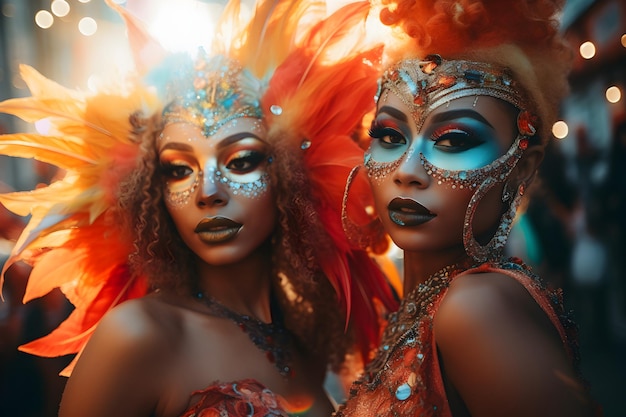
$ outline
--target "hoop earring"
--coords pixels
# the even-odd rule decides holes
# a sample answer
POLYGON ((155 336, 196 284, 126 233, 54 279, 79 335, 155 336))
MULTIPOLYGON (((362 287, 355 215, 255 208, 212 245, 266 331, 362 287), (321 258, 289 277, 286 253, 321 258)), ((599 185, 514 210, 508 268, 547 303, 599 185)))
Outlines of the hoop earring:
POLYGON ((341 217, 342 227, 349 243, 358 248, 363 249, 372 249, 373 253, 378 253, 378 248, 386 245, 385 232, 379 219, 375 218, 370 223, 363 225, 359 225, 352 221, 347 212, 349 193, 351 186, 361 167, 359 164, 352 169, 347 179, 342 200, 341 213, 341 217))
MULTIPOLYGON (((480 185, 472 197, 468 206, 465 217, 463 235, 463 241, 466 253, 475 260, 481 263, 488 261, 494 261, 500 259, 510 233, 516 213, 522 198, 525 192, 525 183, 523 182, 518 186, 516 194, 505 213, 501 217, 500 224, 494 235, 488 243, 484 246, 479 244, 474 237, 472 226, 474 216, 479 202, 484 196, 497 182, 493 177, 489 177, 480 185)), ((503 192, 503 202, 505 202, 505 195, 508 192, 503 192)), ((506 201, 510 200, 511 196, 506 196, 506 201)), ((508 187, 508 181, 505 185, 505 191, 508 187)))

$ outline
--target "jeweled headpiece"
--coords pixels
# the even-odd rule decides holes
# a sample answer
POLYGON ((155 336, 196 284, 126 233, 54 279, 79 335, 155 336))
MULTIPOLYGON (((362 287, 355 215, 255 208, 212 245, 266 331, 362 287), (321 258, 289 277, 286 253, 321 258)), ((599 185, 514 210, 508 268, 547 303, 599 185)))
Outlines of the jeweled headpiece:
POLYGON ((517 84, 513 78, 509 69, 490 63, 461 60, 444 60, 438 55, 430 55, 423 59, 406 59, 387 69, 380 80, 378 96, 385 94, 390 91, 394 92, 411 110, 419 131, 425 119, 432 110, 454 99, 470 96, 489 96, 501 99, 512 104, 521 111, 518 120, 518 128, 521 135, 529 137, 535 135, 534 117, 524 110, 530 108, 525 92, 517 84))
POLYGON ((220 127, 232 120, 243 117, 262 118, 263 114, 260 105, 260 99, 264 90, 261 82, 254 77, 248 69, 242 67, 236 60, 220 55, 209 57, 202 49, 196 60, 180 70, 172 83, 167 87, 167 94, 172 100, 163 111, 163 118, 165 123, 186 122, 200 127, 206 137, 213 135, 220 127))

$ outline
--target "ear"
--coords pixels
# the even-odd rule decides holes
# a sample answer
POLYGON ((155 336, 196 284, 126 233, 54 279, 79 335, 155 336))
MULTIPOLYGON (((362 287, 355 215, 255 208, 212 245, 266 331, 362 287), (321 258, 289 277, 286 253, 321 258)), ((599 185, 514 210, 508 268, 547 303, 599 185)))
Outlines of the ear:
POLYGON ((545 154, 545 150, 543 145, 533 145, 528 147, 509 177, 509 180, 518 185, 523 182, 528 186, 532 182, 545 154))

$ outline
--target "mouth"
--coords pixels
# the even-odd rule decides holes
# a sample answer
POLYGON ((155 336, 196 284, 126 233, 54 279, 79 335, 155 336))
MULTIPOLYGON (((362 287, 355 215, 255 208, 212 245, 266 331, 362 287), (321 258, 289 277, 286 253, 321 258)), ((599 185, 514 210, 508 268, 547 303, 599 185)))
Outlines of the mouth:
POLYGON ((227 241, 235 237, 243 225, 227 218, 221 217, 211 217, 202 219, 197 225, 194 231, 199 237, 203 241, 207 243, 219 243, 227 241))
POLYGON ((388 206, 389 217, 391 221, 400 226, 417 226, 425 223, 436 217, 436 214, 432 213, 424 206, 412 199, 398 197, 393 199, 388 206))

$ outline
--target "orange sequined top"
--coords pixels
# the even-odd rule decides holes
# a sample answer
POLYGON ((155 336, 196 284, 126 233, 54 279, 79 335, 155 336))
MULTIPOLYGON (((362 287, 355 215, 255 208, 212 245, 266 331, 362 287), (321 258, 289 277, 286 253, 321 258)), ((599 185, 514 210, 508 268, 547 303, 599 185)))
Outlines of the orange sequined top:
POLYGON ((335 412, 334 417, 377 416, 393 416, 452 417, 440 368, 433 328, 433 319, 452 281, 462 275, 480 272, 498 272, 510 276, 523 285, 548 316, 558 331, 565 347, 573 360, 578 361, 577 349, 575 345, 575 324, 564 312, 561 293, 549 291, 535 275, 519 259, 510 259, 495 263, 487 263, 469 268, 448 267, 431 277, 403 299, 398 311, 390 315, 388 324, 375 359, 369 364, 361 378, 352 385, 348 401, 335 412))
POLYGON ((185 412, 181 417, 264 417, 268 416, 283 417, 288 417, 286 400, 274 393, 257 381, 249 379, 228 383, 217 383, 205 389, 193 393, 192 397, 199 397, 198 401, 185 412))

